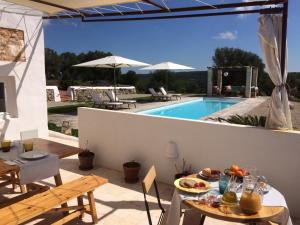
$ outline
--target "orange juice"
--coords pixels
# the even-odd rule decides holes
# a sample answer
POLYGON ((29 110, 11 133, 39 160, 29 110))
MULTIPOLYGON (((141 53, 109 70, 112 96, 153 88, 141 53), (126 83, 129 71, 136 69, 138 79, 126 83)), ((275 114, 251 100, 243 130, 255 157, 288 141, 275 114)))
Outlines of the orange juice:
POLYGON ((33 149, 33 142, 29 141, 27 141, 23 143, 24 151, 26 152, 34 150, 33 149))
POLYGON ((11 141, 9 140, 4 140, 2 141, 1 142, 1 147, 4 153, 5 152, 9 152, 10 150, 11 141))
POLYGON ((239 203, 240 204, 240 208, 244 213, 249 214, 254 214, 258 212, 262 207, 261 203, 262 201, 261 196, 256 192, 243 192, 239 203))

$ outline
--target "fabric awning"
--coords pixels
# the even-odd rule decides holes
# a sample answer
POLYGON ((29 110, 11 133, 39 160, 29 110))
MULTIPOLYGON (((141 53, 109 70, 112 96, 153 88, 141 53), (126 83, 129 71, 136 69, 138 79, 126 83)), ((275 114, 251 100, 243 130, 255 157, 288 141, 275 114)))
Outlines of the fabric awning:
POLYGON ((99 6, 103 6, 119 4, 123 4, 128 3, 137 2, 140 0, 44 0, 40 2, 33 1, 27 0, 7 0, 5 1, 9 2, 24 6, 46 13, 51 14, 55 14, 65 10, 64 7, 73 9, 90 8, 99 6), (53 5, 61 6, 63 7, 56 7, 53 5))

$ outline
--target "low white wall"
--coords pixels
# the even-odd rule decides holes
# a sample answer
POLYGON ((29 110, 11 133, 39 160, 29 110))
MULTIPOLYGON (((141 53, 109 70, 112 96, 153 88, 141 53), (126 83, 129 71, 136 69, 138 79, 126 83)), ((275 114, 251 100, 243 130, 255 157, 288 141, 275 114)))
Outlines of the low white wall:
POLYGON ((5 2, 0 0, 1 5, 0 8, 1 12, 0 19, 0 27, 22 30, 24 33, 24 49, 26 60, 25 62, 0 61, 0 82, 5 83, 6 99, 6 105, 7 113, 0 113, 0 132, 1 138, 20 139, 20 131, 34 129, 38 129, 40 136, 48 136, 47 117, 46 84, 45 75, 44 48, 44 43, 42 14, 29 10, 20 6, 12 7, 5 7, 5 2), (13 8, 19 8, 14 14, 13 8))
POLYGON ((250 127, 225 125, 206 122, 182 120, 156 117, 127 113, 85 108, 79 108, 79 136, 80 146, 84 147, 87 139, 89 144, 89 148, 96 153, 96 163, 107 168, 122 170, 122 164, 128 160, 136 159, 142 163, 143 169, 143 175, 153 163, 157 169, 158 179, 163 182, 172 183, 175 172, 174 161, 165 157, 165 151, 170 140, 176 142, 179 152, 178 164, 183 157, 197 170, 206 167, 225 169, 234 163, 240 165, 253 165, 257 167, 260 173, 266 176, 271 184, 284 194, 293 216, 300 215, 300 197, 299 193, 300 187, 299 173, 300 169, 300 134, 296 132, 292 133, 266 130, 250 127))

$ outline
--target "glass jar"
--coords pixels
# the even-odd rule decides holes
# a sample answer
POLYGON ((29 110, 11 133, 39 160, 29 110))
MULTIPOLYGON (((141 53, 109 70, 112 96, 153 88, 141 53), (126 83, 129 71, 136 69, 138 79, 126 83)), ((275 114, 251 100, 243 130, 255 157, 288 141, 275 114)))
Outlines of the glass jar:
POLYGON ((248 175, 250 176, 245 176, 243 182, 243 188, 241 198, 239 203, 241 211, 247 214, 256 214, 262 207, 263 193, 259 185, 258 186, 259 178, 256 176, 248 175))

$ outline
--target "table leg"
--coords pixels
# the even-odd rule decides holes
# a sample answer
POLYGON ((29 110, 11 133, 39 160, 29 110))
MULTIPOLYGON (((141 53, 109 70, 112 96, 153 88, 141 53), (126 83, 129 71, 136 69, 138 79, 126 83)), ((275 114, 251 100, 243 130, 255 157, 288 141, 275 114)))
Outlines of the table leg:
POLYGON ((200 220, 200 224, 198 225, 203 225, 205 221, 206 216, 204 215, 202 215, 200 220))
MULTIPOLYGON (((80 197, 77 197, 78 206, 84 206, 83 200, 83 196, 78 196, 80 197)), ((83 213, 80 217, 80 219, 82 219, 84 215, 83 213)))
MULTIPOLYGON (((60 173, 58 173, 58 174, 54 176, 55 183, 57 187, 63 184, 62 181, 60 173)), ((69 206, 68 205, 67 203, 66 203, 64 203, 60 206, 64 208, 69 206)), ((63 212, 64 215, 68 215, 68 212, 63 212)))

